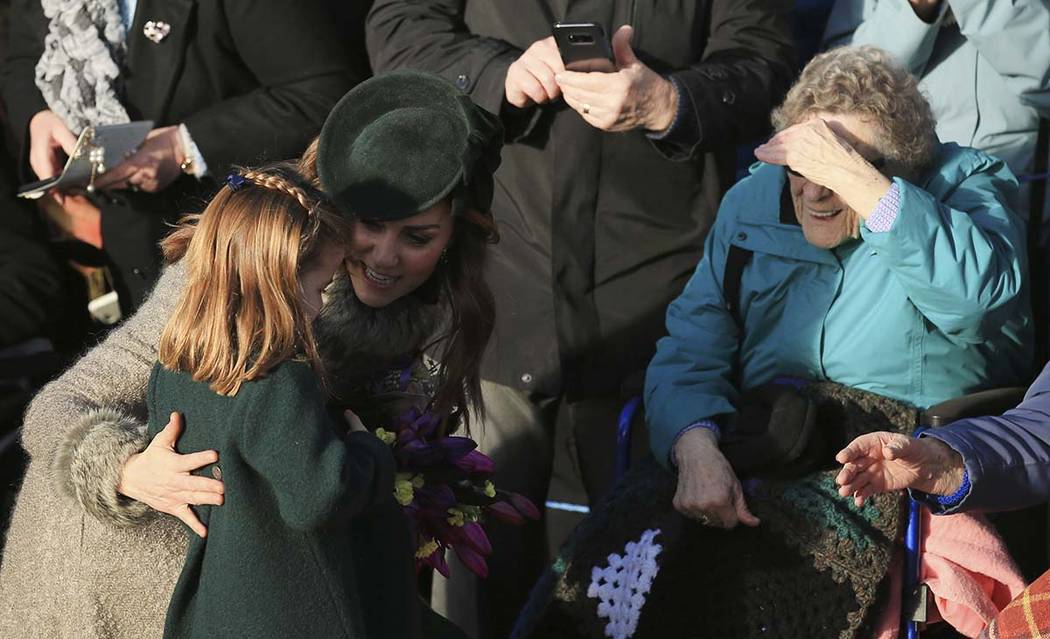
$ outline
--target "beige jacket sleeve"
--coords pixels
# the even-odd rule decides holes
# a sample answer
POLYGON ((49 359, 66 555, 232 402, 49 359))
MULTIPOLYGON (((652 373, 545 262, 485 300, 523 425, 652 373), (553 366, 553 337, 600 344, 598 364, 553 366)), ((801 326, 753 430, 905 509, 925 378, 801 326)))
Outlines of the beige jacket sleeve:
POLYGON ((55 488, 75 501, 90 514, 104 522, 120 526, 137 525, 153 513, 146 505, 118 494, 116 489, 122 468, 128 457, 146 447, 145 428, 147 413, 145 395, 150 372, 156 359, 159 336, 178 299, 185 273, 184 265, 177 264, 165 270, 152 293, 136 313, 117 328, 100 344, 89 351, 60 377, 43 388, 30 405, 25 418, 22 435, 23 446, 34 461, 42 461, 51 468, 55 488))

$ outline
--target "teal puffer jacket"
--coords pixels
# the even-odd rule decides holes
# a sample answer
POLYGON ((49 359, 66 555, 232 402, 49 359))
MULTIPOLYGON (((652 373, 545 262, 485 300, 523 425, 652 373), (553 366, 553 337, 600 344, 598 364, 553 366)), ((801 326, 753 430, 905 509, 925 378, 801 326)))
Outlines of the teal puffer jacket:
POLYGON ((645 399, 653 453, 665 464, 677 435, 694 421, 733 413, 740 391, 785 376, 834 381, 925 407, 956 396, 991 387, 1024 383, 1032 370, 1032 324, 1028 295, 1024 223, 1010 208, 1018 185, 1004 162, 974 149, 942 144, 935 165, 917 185, 895 177, 901 196, 901 210, 889 232, 874 233, 862 226, 861 239, 827 251, 808 244, 796 220, 782 167, 760 163, 726 195, 705 246, 705 254, 684 291, 669 307, 666 322, 669 335, 661 340, 646 373, 645 399), (739 299, 740 327, 727 309, 722 285, 729 246, 737 245, 754 253, 742 272, 739 299))

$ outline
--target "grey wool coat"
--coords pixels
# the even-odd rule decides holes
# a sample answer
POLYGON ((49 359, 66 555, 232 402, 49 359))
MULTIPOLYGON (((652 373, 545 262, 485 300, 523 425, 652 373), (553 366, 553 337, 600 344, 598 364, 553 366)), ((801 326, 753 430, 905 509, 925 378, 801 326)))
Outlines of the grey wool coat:
MULTIPOLYGON (((146 393, 160 334, 178 299, 185 273, 183 265, 169 266, 139 311, 40 393, 30 406, 23 426, 23 445, 32 458, 12 518, 0 573, 0 638, 148 639, 162 636, 166 610, 186 553, 186 533, 180 522, 116 493, 120 470, 128 457, 146 447, 146 393)), ((339 359, 326 366, 336 389, 365 367, 372 371, 393 356, 365 351, 359 340, 403 353, 423 342, 434 327, 426 309, 411 306, 399 320, 412 317, 412 328, 395 333, 392 327, 355 314, 348 304, 330 304, 329 328, 343 335, 328 337, 326 354, 339 359), (374 339, 376 331, 388 336, 385 340, 374 339)), ((416 637, 422 624, 436 621, 422 609, 414 592, 409 600, 389 596, 380 589, 365 589, 362 610, 371 611, 366 617, 387 618, 396 615, 406 631, 397 636, 416 637)), ((366 547, 385 542, 405 525, 399 507, 390 499, 391 507, 355 526, 354 545, 366 547)), ((407 401, 417 403, 431 391, 427 365, 413 365, 411 392, 368 395, 369 408, 378 413, 397 414, 407 401)), ((367 574, 390 569, 388 559, 373 558, 374 553, 360 553, 358 570, 367 574)), ((348 286, 333 286, 332 299, 353 290, 348 286)), ((366 618, 370 636, 383 636, 372 631, 371 619, 366 618)), ((406 549, 405 562, 411 562, 411 551, 406 549)))
POLYGON ((46 386, 29 407, 24 421, 22 442, 31 460, 13 515, 0 573, 0 637, 102 639, 139 639, 161 636, 169 597, 183 564, 187 539, 177 519, 156 515, 143 504, 123 498, 115 492, 120 470, 128 456, 145 448, 146 389, 160 334, 178 298, 184 271, 178 264, 166 271, 152 294, 135 315, 55 381, 46 386))

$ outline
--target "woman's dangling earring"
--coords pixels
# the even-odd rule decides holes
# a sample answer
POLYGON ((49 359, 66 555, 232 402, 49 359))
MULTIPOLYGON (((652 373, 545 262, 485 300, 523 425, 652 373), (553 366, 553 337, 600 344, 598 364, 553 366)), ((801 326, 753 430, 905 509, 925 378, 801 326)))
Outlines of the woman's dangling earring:
POLYGON ((443 249, 442 250, 439 260, 442 264, 447 264, 448 262, 448 251, 447 247, 443 249))

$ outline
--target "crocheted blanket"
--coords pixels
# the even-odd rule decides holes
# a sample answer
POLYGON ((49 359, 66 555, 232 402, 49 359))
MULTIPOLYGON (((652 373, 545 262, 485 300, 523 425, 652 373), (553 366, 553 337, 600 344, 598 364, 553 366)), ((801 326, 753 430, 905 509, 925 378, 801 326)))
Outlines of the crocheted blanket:
POLYGON ((849 638, 869 635, 877 618, 877 607, 893 553, 905 526, 900 495, 880 495, 857 509, 849 499, 838 496, 834 478, 837 469, 831 456, 855 436, 878 429, 910 433, 918 421, 917 409, 896 401, 835 384, 814 382, 801 390, 816 403, 818 424, 829 451, 824 468, 796 480, 753 479, 744 481, 750 508, 763 522, 758 528, 739 527, 730 531, 707 527, 679 515, 671 505, 677 479, 650 458, 635 467, 575 530, 534 590, 518 622, 514 636, 553 639, 565 637, 767 639, 849 638))

